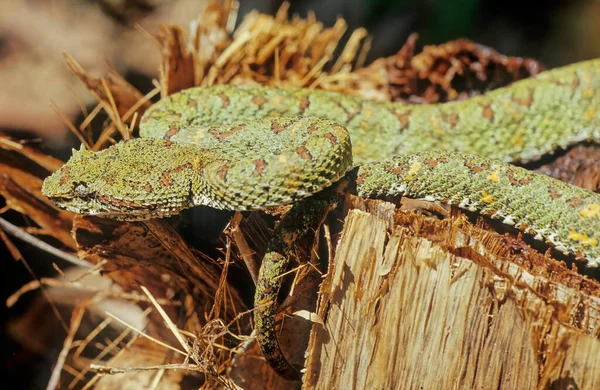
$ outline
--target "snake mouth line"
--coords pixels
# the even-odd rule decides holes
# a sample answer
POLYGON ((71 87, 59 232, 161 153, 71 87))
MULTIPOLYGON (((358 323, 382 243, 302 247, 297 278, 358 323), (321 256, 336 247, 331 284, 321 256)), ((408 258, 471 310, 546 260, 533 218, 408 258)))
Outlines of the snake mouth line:
POLYGON ((119 199, 113 198, 106 195, 99 195, 91 194, 86 197, 54 197, 48 198, 58 207, 77 214, 93 216, 122 221, 143 221, 155 218, 163 218, 171 216, 180 212, 176 207, 161 207, 155 204, 147 205, 119 199))

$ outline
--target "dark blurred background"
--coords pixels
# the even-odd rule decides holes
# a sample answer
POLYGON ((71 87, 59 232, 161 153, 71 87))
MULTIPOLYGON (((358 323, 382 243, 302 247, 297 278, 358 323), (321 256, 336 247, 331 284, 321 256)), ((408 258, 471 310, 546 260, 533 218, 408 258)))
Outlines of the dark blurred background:
MULTIPOLYGON (((105 74, 108 62, 135 85, 146 89, 150 88, 152 78, 157 77, 158 59, 154 48, 142 34, 132 27, 137 23, 152 33, 161 22, 186 24, 200 13, 204 5, 204 1, 118 0, 95 1, 53 0, 0 0, 0 130, 39 136, 61 156, 78 143, 47 103, 51 99, 76 123, 81 120, 80 109, 74 94, 90 109, 94 101, 64 66, 62 52, 66 51, 81 63, 87 71, 96 76, 105 74)), ((311 9, 325 26, 333 25, 337 17, 343 17, 349 25, 347 37, 354 28, 365 27, 373 39, 368 61, 396 53, 411 33, 418 32, 417 53, 423 45, 439 44, 458 38, 467 38, 489 46, 506 55, 536 58, 549 68, 600 56, 600 0, 554 0, 521 2, 514 0, 291 0, 290 14, 296 13, 304 18, 311 9)), ((0 242, 0 289, 2 300, 0 307, 1 322, 0 327, 0 389, 45 388, 56 355, 38 356, 7 336, 5 323, 23 314, 32 300, 34 294, 25 295, 14 308, 7 309, 5 303, 7 297, 32 279, 22 264, 14 261, 4 246, 0 242)), ((55 275, 47 256, 15 240, 38 276, 55 275)), ((278 0, 247 0, 240 3, 238 24, 246 13, 252 10, 274 14, 283 3, 278 0)), ((60 349, 64 334, 56 335, 56 354, 60 349)))

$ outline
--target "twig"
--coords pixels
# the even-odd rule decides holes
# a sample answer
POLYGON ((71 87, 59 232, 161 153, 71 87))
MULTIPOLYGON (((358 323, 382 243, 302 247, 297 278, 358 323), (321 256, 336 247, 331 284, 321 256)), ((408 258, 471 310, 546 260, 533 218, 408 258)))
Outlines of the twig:
POLYGON ((32 235, 26 232, 22 229, 1 218, 0 219, 0 228, 11 236, 28 243, 44 251, 75 265, 82 267, 90 268, 93 266, 86 261, 82 260, 75 256, 64 252, 52 246, 32 235))
POLYGON ((56 363, 53 369, 52 374, 45 390, 52 390, 56 389, 60 381, 60 374, 65 363, 68 352, 69 351, 84 314, 89 301, 86 301, 74 308, 68 333, 63 343, 63 348, 62 348, 56 363))

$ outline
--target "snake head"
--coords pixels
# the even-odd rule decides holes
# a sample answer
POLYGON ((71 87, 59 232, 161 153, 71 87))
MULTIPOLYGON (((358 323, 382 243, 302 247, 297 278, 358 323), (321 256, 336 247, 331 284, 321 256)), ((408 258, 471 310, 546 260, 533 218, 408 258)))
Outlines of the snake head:
POLYGON ((192 206, 192 189, 199 179, 198 168, 192 162, 195 151, 188 147, 161 140, 139 138, 121 142, 97 153, 85 150, 74 151, 73 156, 58 170, 44 181, 42 188, 42 194, 48 197, 56 206, 79 214, 92 215, 121 220, 140 220, 167 216, 178 213, 182 209, 192 206))

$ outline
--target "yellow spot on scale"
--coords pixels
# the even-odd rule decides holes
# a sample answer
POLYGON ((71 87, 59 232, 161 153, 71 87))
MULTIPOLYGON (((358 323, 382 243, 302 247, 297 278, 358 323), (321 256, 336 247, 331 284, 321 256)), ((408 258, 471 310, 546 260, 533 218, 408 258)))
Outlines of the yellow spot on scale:
POLYGON ((421 167, 422 166, 420 162, 414 162, 411 166, 407 174, 407 180, 412 180, 414 174, 418 172, 418 171, 421 167))
POLYGON ((579 233, 575 231, 571 230, 569 233, 568 238, 572 240, 580 242, 583 245, 593 246, 594 247, 598 245, 598 240, 595 238, 591 238, 586 234, 579 233))
POLYGON ((525 129, 523 128, 519 128, 511 138, 510 140, 513 145, 518 146, 522 146, 524 142, 523 137, 524 132, 525 134, 525 129))
POLYGON ((356 156, 357 156, 363 153, 367 146, 367 143, 363 141, 353 145, 353 155, 356 156))
POLYGON ((583 113, 583 116, 586 121, 590 121, 595 118, 597 110, 593 108, 590 108, 583 113))
POLYGON ((192 165, 194 170, 198 170, 199 166, 200 166, 201 160, 199 157, 195 157, 192 162, 192 165))
POLYGON ((278 157, 278 161, 283 164, 286 164, 288 162, 288 158, 284 155, 279 155, 278 157))
POLYGON ((373 110, 371 109, 366 109, 363 113, 364 118, 367 120, 371 119, 373 115, 373 110))
POLYGON ((480 199, 481 201, 485 203, 490 204, 495 201, 495 197, 493 195, 489 194, 485 191, 482 191, 482 195, 480 199))
POLYGON ((581 95, 582 95, 583 98, 590 98, 594 96, 594 91, 591 89, 585 89, 587 90, 583 90, 581 95))
POLYGON ((517 113, 513 113, 512 116, 512 118, 516 121, 518 121, 522 119, 522 115, 517 113))
POLYGON ((363 130, 367 130, 368 126, 368 123, 365 121, 361 121, 359 127, 363 130))
POLYGON ((488 177, 486 178, 490 181, 496 183, 499 181, 499 177, 497 171, 492 171, 488 177))
POLYGON ((579 212, 582 217, 586 218, 590 218, 600 216, 600 204, 589 204, 579 212))

